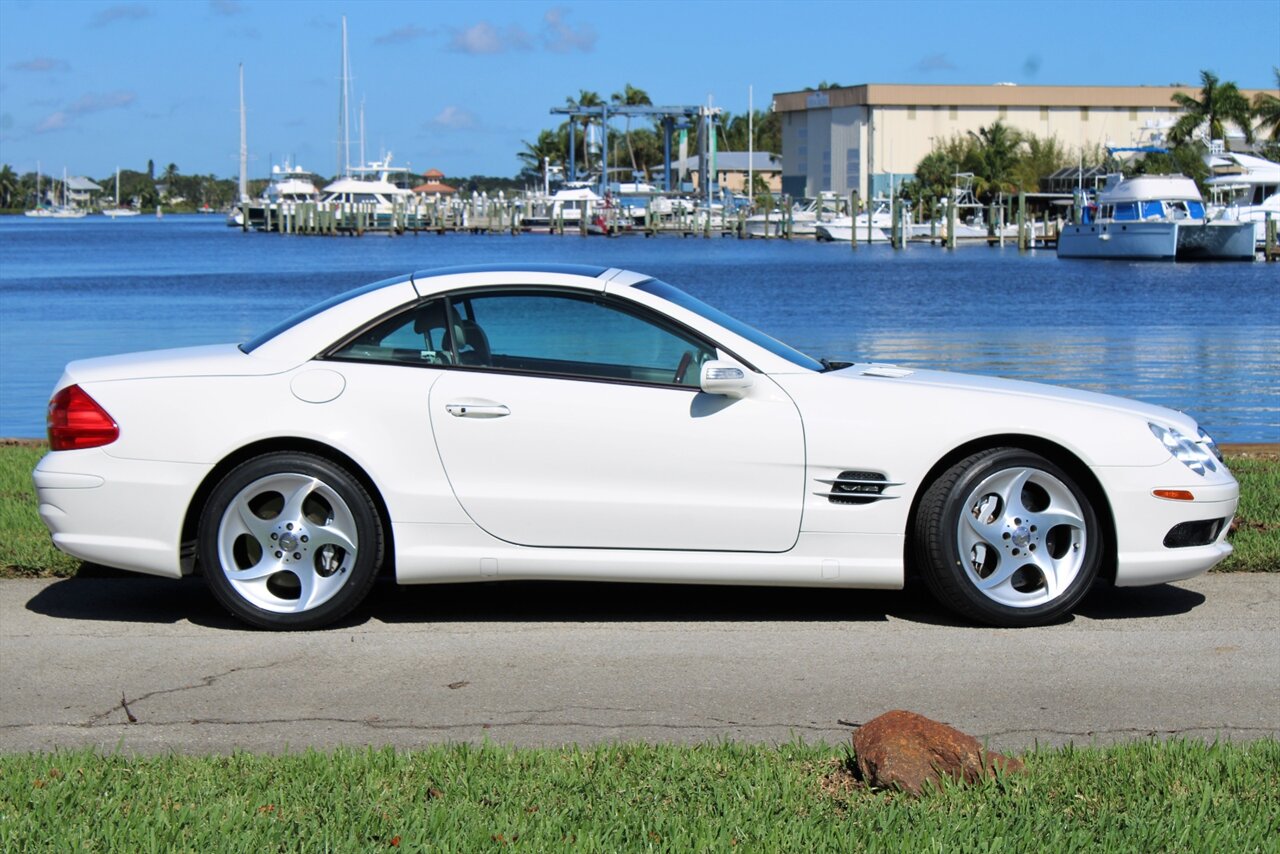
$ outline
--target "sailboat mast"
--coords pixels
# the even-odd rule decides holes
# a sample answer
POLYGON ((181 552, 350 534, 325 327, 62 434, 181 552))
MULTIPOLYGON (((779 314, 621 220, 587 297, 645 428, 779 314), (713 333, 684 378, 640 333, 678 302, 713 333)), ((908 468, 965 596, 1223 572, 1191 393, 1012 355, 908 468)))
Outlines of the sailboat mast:
POLYGON ((340 96, 339 133, 339 144, 338 169, 341 174, 350 177, 350 138, 349 117, 350 113, 349 100, 349 74, 347 28, 346 16, 342 16, 342 80, 340 96))
POLYGON ((748 105, 748 174, 746 192, 743 194, 749 199, 753 198, 753 173, 754 141, 754 120, 753 97, 753 85, 749 85, 748 105))
MULTIPOLYGON (((247 187, 247 139, 246 112, 244 92, 244 84, 243 63, 239 64, 239 97, 240 119, 239 170, 239 180, 238 184, 239 200, 243 202, 248 200, 247 187)), ((118 175, 117 177, 117 190, 118 188, 118 175)))

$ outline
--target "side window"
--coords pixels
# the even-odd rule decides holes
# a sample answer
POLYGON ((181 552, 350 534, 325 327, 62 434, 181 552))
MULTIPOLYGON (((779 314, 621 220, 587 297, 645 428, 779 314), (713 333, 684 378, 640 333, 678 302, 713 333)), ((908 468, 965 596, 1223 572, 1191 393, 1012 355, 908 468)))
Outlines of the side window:
MULTIPOLYGON (((462 334, 457 337, 460 347, 476 346, 475 364, 508 370, 638 382, 698 386, 701 363, 715 357, 714 349, 684 332, 590 296, 530 291, 471 295, 454 300, 462 334)), ((467 353, 459 351, 460 362, 467 364, 467 353)))
POLYGON ((331 358, 427 365, 455 364, 456 360, 452 338, 447 332, 445 300, 437 299, 416 306, 379 324, 333 352, 331 358))
POLYGON ((1123 221, 1132 220, 1136 220, 1139 218, 1137 202, 1122 202, 1115 205, 1114 212, 1114 219, 1123 221))

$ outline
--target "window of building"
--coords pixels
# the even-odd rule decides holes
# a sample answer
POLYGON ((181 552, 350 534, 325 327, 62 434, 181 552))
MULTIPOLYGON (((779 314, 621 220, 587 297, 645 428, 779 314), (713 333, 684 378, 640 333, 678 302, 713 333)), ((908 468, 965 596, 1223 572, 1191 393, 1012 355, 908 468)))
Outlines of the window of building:
POLYGON ((1138 112, 1137 108, 1129 108, 1129 121, 1136 121, 1138 117, 1138 112))
POLYGON ((1041 106, 1040 109, 1040 117, 1041 121, 1048 121, 1050 112, 1049 108, 1046 106, 1041 106))
POLYGON ((1003 119, 1007 118, 1008 109, 1007 106, 1000 106, 998 109, 998 118, 1003 119))
POLYGON ((958 119, 958 108, 955 106, 948 107, 949 119, 954 120, 958 119))
POLYGON ((917 116, 915 106, 909 106, 907 109, 907 116, 908 120, 916 120, 917 116))
POLYGON ((854 147, 846 148, 845 185, 845 191, 860 189, 861 183, 860 179, 861 175, 860 170, 860 147, 854 147))
POLYGON ((1083 123, 1089 121, 1089 115, 1090 109, 1086 106, 1081 106, 1080 109, 1080 119, 1083 123))

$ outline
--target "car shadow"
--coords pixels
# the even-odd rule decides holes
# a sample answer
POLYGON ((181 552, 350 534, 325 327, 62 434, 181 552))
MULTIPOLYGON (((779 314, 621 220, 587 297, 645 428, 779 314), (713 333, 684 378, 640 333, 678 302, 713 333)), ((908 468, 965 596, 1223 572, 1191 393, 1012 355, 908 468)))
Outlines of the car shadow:
MULTIPOLYGON (((590 582, 516 581, 400 586, 381 578, 364 603, 330 629, 352 628, 373 620, 391 624, 462 622, 678 622, 701 623, 736 622, 883 622, 893 619, 925 625, 961 627, 974 625, 939 607, 919 584, 900 591, 590 582)), ((227 629, 247 628, 218 604, 201 578, 164 579, 89 567, 78 576, 49 584, 27 602, 27 610, 57 619, 166 624, 187 621, 205 627, 227 629)), ((1077 608, 1077 614, 1098 621, 1184 614, 1205 601, 1204 595, 1168 585, 1154 587, 1094 589, 1077 608)))
POLYGON ((1187 613, 1207 601, 1204 594, 1168 584, 1143 587, 1118 587, 1108 584, 1097 584, 1075 609, 1077 615, 1096 620, 1120 620, 1172 616, 1187 613))

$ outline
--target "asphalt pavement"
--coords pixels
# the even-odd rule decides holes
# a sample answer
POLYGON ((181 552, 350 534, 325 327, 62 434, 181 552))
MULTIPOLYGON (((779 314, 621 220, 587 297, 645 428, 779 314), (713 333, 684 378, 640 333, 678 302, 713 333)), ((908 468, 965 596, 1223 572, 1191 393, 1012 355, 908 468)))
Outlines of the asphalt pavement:
POLYGON ((278 634, 245 629, 222 611, 199 579, 176 581, 128 576, 44 581, 0 580, 0 752, 84 746, 142 752, 278 751, 353 745, 412 747, 455 741, 543 745, 613 741, 692 742, 711 740, 847 742, 853 726, 892 708, 909 709, 953 725, 1004 751, 1042 745, 1106 743, 1155 736, 1242 740, 1280 736, 1280 574, 1216 575, 1150 588, 1095 591, 1074 617, 1047 628, 1006 630, 973 627, 952 619, 921 593, 517 582, 399 588, 386 582, 343 625, 316 633, 278 634))

